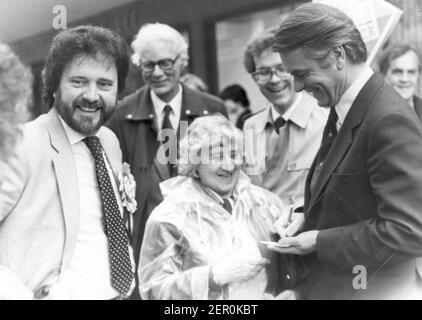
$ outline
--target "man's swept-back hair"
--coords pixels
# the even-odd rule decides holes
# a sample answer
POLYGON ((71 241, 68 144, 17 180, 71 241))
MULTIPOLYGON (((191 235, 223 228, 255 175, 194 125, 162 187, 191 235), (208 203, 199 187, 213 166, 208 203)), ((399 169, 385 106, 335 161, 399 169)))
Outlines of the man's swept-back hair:
POLYGON ((300 48, 305 49, 308 55, 316 59, 324 59, 332 49, 342 46, 344 48, 347 58, 354 64, 358 64, 366 62, 367 58, 367 49, 360 33, 350 17, 338 9, 327 5, 315 3, 309 3, 299 7, 290 14, 278 29, 274 39, 273 49, 278 52, 290 52, 300 48))
POLYGON ((54 99, 53 95, 59 86, 62 73, 66 65, 75 57, 79 55, 85 55, 90 56, 96 59, 105 59, 105 62, 114 62, 116 66, 118 77, 118 93, 121 94, 125 86, 125 81, 128 73, 129 65, 129 52, 128 47, 124 39, 112 30, 95 26, 81 26, 62 31, 54 37, 49 53, 46 59, 43 72, 44 100, 49 107, 53 107, 54 99))
POLYGON ((420 56, 418 52, 415 48, 408 44, 395 44, 386 48, 381 54, 378 61, 379 67, 379 71, 385 76, 389 69, 392 61, 400 57, 409 52, 414 52, 418 59, 419 64, 418 68, 419 72, 421 69, 421 65, 420 56))

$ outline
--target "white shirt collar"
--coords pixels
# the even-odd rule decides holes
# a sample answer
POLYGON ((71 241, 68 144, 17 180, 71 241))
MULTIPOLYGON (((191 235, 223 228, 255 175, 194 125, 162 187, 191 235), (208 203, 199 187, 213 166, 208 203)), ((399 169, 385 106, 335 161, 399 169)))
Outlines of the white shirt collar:
POLYGON ((275 121, 279 116, 282 116, 284 120, 288 121, 289 120, 290 120, 293 114, 293 113, 299 104, 302 97, 302 92, 298 93, 294 102, 285 112, 281 115, 280 114, 273 104, 269 105, 271 106, 271 112, 272 120, 275 121))
MULTIPOLYGON (((80 142, 88 136, 74 130, 64 121, 60 115, 59 114, 59 118, 62 124, 66 134, 68 138, 71 145, 74 145, 80 142)), ((98 135, 98 131, 97 134, 95 135, 98 135)))
POLYGON ((157 96, 153 90, 150 90, 151 99, 153 104, 156 115, 161 115, 163 112, 164 108, 166 105, 170 105, 172 109, 172 110, 176 115, 180 115, 182 103, 182 96, 183 88, 179 83, 179 88, 178 92, 174 98, 170 101, 166 102, 162 100, 157 96))
POLYGON ((341 98, 335 107, 336 112, 338 117, 338 122, 341 126, 349 111, 353 103, 364 86, 374 72, 369 66, 365 66, 365 68, 361 75, 360 75, 346 91, 341 98))

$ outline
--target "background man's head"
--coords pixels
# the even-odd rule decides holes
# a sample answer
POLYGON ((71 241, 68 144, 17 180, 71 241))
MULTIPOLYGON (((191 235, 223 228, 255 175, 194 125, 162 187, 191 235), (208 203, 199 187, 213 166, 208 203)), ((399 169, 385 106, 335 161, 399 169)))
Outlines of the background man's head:
POLYGON ((159 97, 164 101, 168 102, 178 93, 179 87, 179 80, 184 69, 188 64, 188 47, 186 41, 180 33, 168 25, 157 23, 142 26, 132 44, 133 51, 132 62, 136 65, 140 67, 145 82, 155 93, 159 97))
POLYGON ((389 46, 385 51, 382 52, 379 61, 380 72, 384 75, 385 80, 393 86, 400 94, 405 99, 410 102, 411 102, 413 96, 416 92, 421 69, 420 58, 416 50, 409 45, 401 44, 389 46))
POLYGON ((250 104, 248 99, 247 94, 243 87, 237 84, 233 84, 226 87, 220 92, 219 97, 224 101, 226 109, 229 115, 231 114, 235 114, 239 112, 239 110, 243 111, 248 108, 250 104))
POLYGON ((9 156, 18 136, 19 132, 18 128, 16 124, 27 119, 27 106, 32 94, 32 75, 27 67, 24 66, 19 59, 8 46, 0 43, 0 167, 2 162, 6 162, 9 156))
POLYGON ((248 73, 250 73, 257 84, 261 92, 275 107, 282 114, 291 106, 295 99, 293 79, 290 74, 286 73, 283 62, 278 53, 272 51, 272 47, 275 30, 267 30, 249 43, 244 54, 244 65, 248 73))
POLYGON ((194 74, 190 73, 185 73, 180 79, 181 83, 182 83, 187 87, 195 91, 202 92, 208 92, 209 90, 208 85, 198 76, 194 74))
POLYGON ((118 94, 122 94, 129 66, 128 48, 125 42, 117 33, 105 28, 90 26, 82 26, 60 32, 53 40, 43 71, 44 81, 44 97, 46 102, 50 107, 54 106, 65 122, 74 130, 86 135, 94 135, 115 110, 118 94))
POLYGON ((274 49, 279 52, 287 69, 294 77, 296 91, 306 90, 314 95, 320 105, 331 107, 335 106, 350 84, 353 66, 365 64, 367 57, 367 51, 361 35, 351 19, 341 11, 333 7, 321 4, 309 3, 298 8, 282 23, 275 36, 274 49))

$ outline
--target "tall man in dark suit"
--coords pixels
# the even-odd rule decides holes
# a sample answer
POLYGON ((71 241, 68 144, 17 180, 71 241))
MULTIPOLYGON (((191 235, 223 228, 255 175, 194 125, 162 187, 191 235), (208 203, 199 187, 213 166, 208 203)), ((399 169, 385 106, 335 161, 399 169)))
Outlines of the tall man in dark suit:
POLYGON ((308 288, 308 299, 382 299, 413 298, 418 293, 415 258, 422 255, 422 171, 420 167, 422 156, 422 129, 406 102, 366 65, 367 51, 360 34, 350 18, 339 10, 326 5, 311 3, 297 8, 281 25, 275 37, 274 49, 279 52, 286 68, 294 77, 296 91, 305 90, 312 93, 320 105, 330 108, 330 114, 323 135, 323 141, 309 173, 305 188, 305 223, 301 234, 280 240, 291 247, 277 251, 305 255, 309 265, 308 288))
POLYGON ((175 142, 186 133, 186 124, 190 122, 197 117, 218 112, 227 115, 222 101, 211 95, 194 91, 181 84, 179 80, 182 70, 188 65, 188 47, 182 35, 170 26, 158 23, 143 25, 132 44, 133 52, 132 61, 141 69, 146 86, 124 99, 119 109, 107 124, 116 133, 121 145, 124 161, 129 162, 137 184, 136 197, 138 209, 134 217, 132 240, 134 249, 135 261, 138 262, 139 254, 147 218, 152 211, 162 200, 159 183, 177 174, 175 164, 177 149, 175 142), (177 130, 177 134, 169 134, 170 140, 166 140, 166 136, 161 137, 158 133, 165 128, 167 133, 172 130, 177 130), (171 164, 162 160, 168 150, 171 164))
POLYGON ((419 83, 419 79, 421 70, 420 58, 417 51, 409 45, 397 44, 389 47, 382 53, 379 62, 379 67, 380 71, 384 76, 385 81, 394 87, 415 111, 420 119, 422 120, 422 99, 416 96, 417 87, 419 83))

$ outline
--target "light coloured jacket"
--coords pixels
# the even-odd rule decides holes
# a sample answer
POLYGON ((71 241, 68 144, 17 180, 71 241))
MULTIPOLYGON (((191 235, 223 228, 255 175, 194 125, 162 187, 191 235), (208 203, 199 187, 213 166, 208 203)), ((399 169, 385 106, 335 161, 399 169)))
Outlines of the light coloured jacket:
POLYGON ((197 179, 181 176, 166 181, 160 184, 165 199, 152 213, 147 222, 145 235, 141 251, 139 268, 140 292, 143 299, 262 299, 267 283, 267 277, 264 270, 253 278, 244 282, 230 283, 218 292, 210 291, 208 282, 210 266, 235 250, 243 256, 260 258, 262 252, 265 256, 265 246, 258 247, 258 240, 270 240, 270 234, 275 232, 273 224, 285 211, 282 201, 275 195, 259 187, 252 185, 248 177, 242 173, 234 191, 235 203, 231 216, 216 199, 209 195, 197 179))
MULTIPOLYGON (((0 298, 13 291, 15 286, 12 278, 17 279, 33 293, 43 286, 56 283, 67 270, 76 244, 79 227, 79 194, 76 170, 71 147, 56 110, 52 108, 50 112, 25 125, 22 143, 17 147, 16 156, 2 173, 2 181, 0 192, 0 298)), ((98 135, 115 176, 122 170, 122 158, 117 137, 108 129, 102 126, 98 135)))

